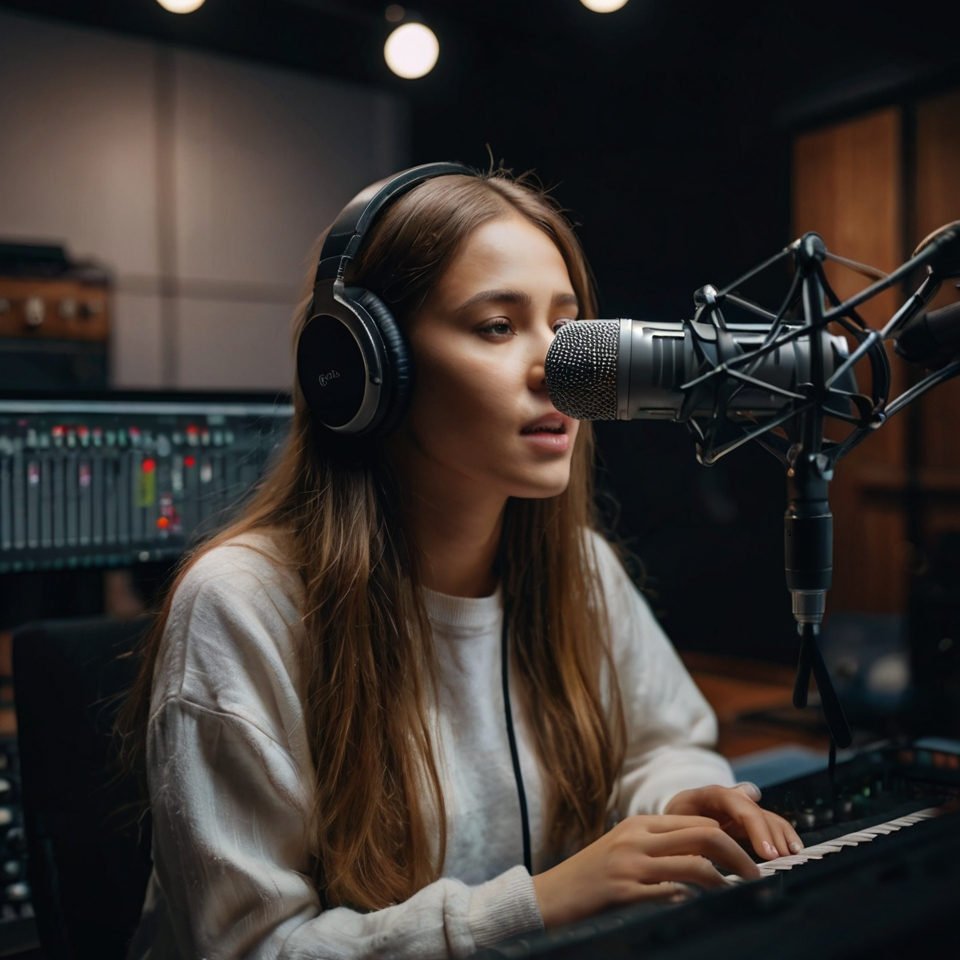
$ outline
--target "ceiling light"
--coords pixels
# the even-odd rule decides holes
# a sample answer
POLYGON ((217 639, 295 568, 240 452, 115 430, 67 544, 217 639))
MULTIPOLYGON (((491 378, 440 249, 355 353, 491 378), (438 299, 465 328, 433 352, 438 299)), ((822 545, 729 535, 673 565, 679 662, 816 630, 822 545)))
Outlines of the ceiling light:
POLYGON ((409 22, 399 25, 387 38, 384 48, 384 57, 389 68, 397 75, 406 79, 415 79, 423 76, 430 72, 436 64, 439 53, 439 42, 433 31, 424 24, 417 22, 409 22))
POLYGON ((173 13, 182 14, 191 13, 203 5, 204 0, 158 0, 161 6, 168 11, 173 13))
POLYGON ((590 10, 594 12, 603 13, 613 12, 620 9, 626 4, 627 0, 581 0, 582 4, 590 10))

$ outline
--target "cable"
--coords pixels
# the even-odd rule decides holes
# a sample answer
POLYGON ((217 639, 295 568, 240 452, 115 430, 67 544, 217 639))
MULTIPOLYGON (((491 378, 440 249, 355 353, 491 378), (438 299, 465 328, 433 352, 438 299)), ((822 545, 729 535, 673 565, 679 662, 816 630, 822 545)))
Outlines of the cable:
POLYGON ((502 636, 502 683, 506 726, 517 790, 520 810, 524 865, 531 876, 533 875, 529 821, 528 811, 513 722, 509 686, 509 609, 504 602, 502 636))

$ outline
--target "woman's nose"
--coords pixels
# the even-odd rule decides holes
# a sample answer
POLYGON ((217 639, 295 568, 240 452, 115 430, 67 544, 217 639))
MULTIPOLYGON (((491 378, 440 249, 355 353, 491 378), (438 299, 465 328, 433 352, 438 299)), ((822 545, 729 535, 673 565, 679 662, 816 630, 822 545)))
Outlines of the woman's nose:
POLYGON ((549 335, 538 338, 536 348, 531 350, 531 356, 528 374, 528 382, 531 389, 538 391, 545 391, 547 387, 545 368, 546 356, 553 339, 553 332, 549 331, 549 335))

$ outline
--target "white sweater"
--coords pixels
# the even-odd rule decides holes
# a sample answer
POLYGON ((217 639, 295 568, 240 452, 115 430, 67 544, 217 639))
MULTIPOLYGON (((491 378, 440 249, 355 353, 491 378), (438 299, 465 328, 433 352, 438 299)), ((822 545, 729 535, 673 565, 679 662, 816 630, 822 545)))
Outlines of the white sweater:
MULTIPOLYGON (((276 543, 265 534, 244 536, 212 550, 195 563, 176 592, 156 668, 147 746, 155 866, 129 960, 316 960, 371 957, 424 958, 463 957, 494 942, 543 928, 531 878, 523 866, 519 805, 505 726, 500 670, 501 597, 462 599, 425 591, 440 664, 441 692, 434 708, 438 761, 448 819, 447 851, 442 877, 403 903, 370 914, 339 908, 323 911, 310 875, 307 828, 315 775, 305 730, 295 646, 302 633, 298 580, 278 559, 276 543)), ((596 535, 593 541, 613 628, 614 658, 627 722, 628 746, 612 813, 617 819, 636 813, 660 813, 677 791, 714 783, 733 784, 730 766, 707 748, 716 741, 716 719, 609 546, 596 535)), ((522 709, 513 697, 517 740, 529 811, 535 873, 557 862, 557 852, 547 849, 543 783, 522 709)))

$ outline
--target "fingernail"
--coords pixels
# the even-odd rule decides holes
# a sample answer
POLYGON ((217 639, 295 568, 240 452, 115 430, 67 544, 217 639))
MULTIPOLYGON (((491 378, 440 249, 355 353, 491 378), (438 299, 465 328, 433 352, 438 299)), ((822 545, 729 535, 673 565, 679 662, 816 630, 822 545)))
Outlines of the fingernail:
POLYGON ((764 841, 762 844, 763 849, 766 855, 770 857, 777 857, 778 853, 774 847, 768 842, 764 841))
POLYGON ((789 844, 789 848, 792 853, 795 854, 799 853, 803 848, 803 844, 798 841, 791 841, 789 844))

